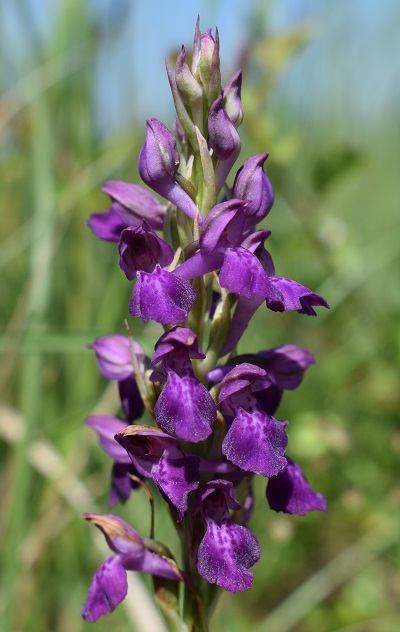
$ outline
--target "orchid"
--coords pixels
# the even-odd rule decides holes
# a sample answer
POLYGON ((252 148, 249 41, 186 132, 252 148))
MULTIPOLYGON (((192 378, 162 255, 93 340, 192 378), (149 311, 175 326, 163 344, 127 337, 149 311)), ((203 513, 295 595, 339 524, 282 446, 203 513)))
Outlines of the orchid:
POLYGON ((191 65, 183 46, 173 69, 166 68, 177 114, 172 131, 154 117, 147 121, 146 138, 138 159, 138 170, 144 184, 163 199, 159 200, 146 188, 123 182, 108 182, 103 189, 113 202, 109 211, 92 215, 88 224, 98 238, 118 244, 119 264, 128 281, 134 283, 128 311, 132 317, 161 324, 164 330, 149 356, 130 334, 99 337, 91 346, 102 376, 118 383, 121 405, 119 417, 93 415, 85 422, 97 433, 101 446, 113 462, 110 503, 132 502, 143 486, 150 497, 149 485, 161 496, 181 538, 181 571, 166 545, 155 541, 153 520, 149 539, 143 537, 117 516, 88 514, 85 518, 101 530, 115 555, 107 559, 95 573, 82 616, 92 622, 115 608, 127 596, 126 570, 149 573, 155 578, 156 591, 170 630, 208 631, 208 614, 222 589, 234 593, 249 590, 253 582, 252 568, 262 553, 256 536, 248 525, 256 503, 252 481, 257 474, 268 480, 265 494, 271 510, 300 515, 310 511, 326 511, 326 499, 310 487, 299 464, 286 456, 290 436, 289 422, 275 417, 284 392, 299 387, 314 358, 310 352, 293 344, 247 353, 236 349, 254 314, 263 304, 273 312, 293 311, 314 316, 318 307, 330 308, 326 300, 299 282, 276 275, 272 257, 264 245, 272 231, 256 226, 269 215, 274 203, 274 189, 264 169, 269 154, 265 152, 242 160, 236 174, 231 172, 242 148, 238 130, 243 120, 241 96, 242 74, 238 70, 223 88, 221 81, 219 34, 210 30, 202 33, 197 22, 191 65), (173 590, 175 599, 166 597, 173 590))

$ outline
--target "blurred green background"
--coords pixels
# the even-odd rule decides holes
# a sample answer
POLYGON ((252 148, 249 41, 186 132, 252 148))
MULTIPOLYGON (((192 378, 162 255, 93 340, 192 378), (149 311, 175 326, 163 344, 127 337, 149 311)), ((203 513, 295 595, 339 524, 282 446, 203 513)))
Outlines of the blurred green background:
MULTIPOLYGON (((241 351, 254 351, 292 342, 308 348, 317 358, 299 390, 285 395, 277 416, 289 420, 290 455, 303 466, 313 487, 328 497, 328 514, 298 518, 269 512, 264 496, 265 481, 258 480, 255 515, 250 525, 262 544, 262 559, 254 569, 255 581, 250 593, 223 596, 213 619, 214 632, 390 632, 400 630, 400 493, 399 360, 400 334, 399 251, 400 149, 399 4, 394 1, 262 1, 176 2, 2 0, 1 7, 0 183, 2 195, 0 269, 1 317, 0 412, 1 496, 0 521, 0 631, 5 632, 73 632, 87 629, 79 614, 94 571, 104 556, 103 542, 81 516, 84 511, 107 511, 110 464, 83 420, 89 413, 116 411, 117 395, 98 374, 93 355, 85 346, 97 336, 123 332, 131 286, 119 270, 115 247, 96 241, 85 225, 88 214, 108 208, 100 187, 106 179, 138 180, 136 159, 145 134, 144 119, 155 116, 172 126, 172 102, 163 72, 163 58, 191 44, 196 15, 200 12, 202 30, 217 24, 220 29, 224 80, 240 65, 244 71, 242 143, 242 162, 252 154, 270 151, 266 169, 275 189, 276 202, 266 224, 273 230, 269 245, 279 275, 295 279, 327 297, 332 309, 311 319, 295 313, 275 314, 261 309, 241 344, 241 351)), ((140 580, 134 575, 129 599, 113 615, 91 626, 99 632, 159 632, 140 580)), ((147 501, 139 494, 119 512, 145 535, 149 521, 147 501)), ((159 329, 131 323, 134 334, 150 355, 159 329)), ((176 540, 161 505, 157 538, 176 540)))

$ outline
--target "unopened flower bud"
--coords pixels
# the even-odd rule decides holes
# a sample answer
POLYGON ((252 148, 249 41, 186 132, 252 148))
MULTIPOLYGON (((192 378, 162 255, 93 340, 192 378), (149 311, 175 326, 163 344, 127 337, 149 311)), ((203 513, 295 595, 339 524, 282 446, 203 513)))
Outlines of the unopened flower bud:
POLYGON ((243 113, 241 99, 242 74, 239 69, 232 77, 224 88, 222 93, 223 101, 223 105, 225 110, 235 127, 238 128, 241 124, 243 120, 243 113))
POLYGON ((175 78, 178 89, 185 104, 191 106, 196 105, 202 100, 203 92, 201 87, 192 74, 186 61, 186 55, 184 46, 183 46, 177 58, 175 69, 175 78))
POLYGON ((215 33, 215 40, 211 34, 211 29, 208 29, 205 33, 201 34, 199 28, 199 24, 197 21, 195 34, 192 67, 192 73, 202 86, 207 99, 208 105, 214 102, 220 93, 221 87, 220 61, 219 54, 219 36, 217 27, 215 33))

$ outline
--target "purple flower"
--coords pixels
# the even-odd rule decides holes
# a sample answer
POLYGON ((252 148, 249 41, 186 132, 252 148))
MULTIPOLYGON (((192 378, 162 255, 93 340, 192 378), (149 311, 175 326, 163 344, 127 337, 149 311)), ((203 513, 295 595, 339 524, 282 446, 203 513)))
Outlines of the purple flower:
POLYGON ((118 243, 122 230, 130 226, 139 226, 142 222, 144 218, 150 226, 156 230, 162 229, 166 207, 160 204, 158 200, 148 191, 139 185, 120 181, 109 181, 101 188, 111 199, 112 204, 110 208, 107 212, 92 214, 88 221, 88 225, 96 236, 100 239, 118 243))
POLYGON ((265 389, 270 383, 266 371, 254 365, 244 363, 237 366, 228 373, 221 382, 219 401, 219 407, 223 413, 235 416, 222 444, 222 451, 228 459, 243 470, 260 474, 267 477, 274 476, 284 469, 286 465, 286 460, 284 456, 288 440, 284 427, 287 423, 281 423, 261 408, 253 392, 265 389))
POLYGON ((252 532, 245 527, 234 524, 231 519, 229 509, 237 510, 241 507, 233 493, 233 483, 222 480, 215 480, 204 484, 197 490, 194 505, 194 510, 199 511, 206 524, 206 532, 199 546, 196 561, 199 574, 208 581, 215 584, 232 593, 242 592, 250 589, 253 581, 253 575, 248 569, 260 559, 260 549, 257 539, 252 532))
MULTIPOLYGON (((129 422, 133 421, 141 416, 143 412, 143 403, 136 382, 133 369, 129 339, 121 335, 113 335, 96 339, 94 343, 87 346, 96 352, 96 358, 101 374, 107 379, 113 381, 117 379, 122 406, 129 422)), ((142 347, 133 340, 133 350, 136 356, 140 370, 144 371, 144 353, 142 347)))
POLYGON ((198 212, 196 204, 190 196, 177 182, 180 157, 176 147, 175 138, 164 124, 154 118, 147 121, 147 129, 146 140, 139 155, 138 167, 141 178, 151 188, 175 205, 192 219, 197 215, 200 224, 202 219, 198 212))
MULTIPOLYGON (((119 334, 97 338, 92 344, 86 345, 95 351, 97 363, 101 374, 107 379, 112 381, 116 380, 120 381, 130 377, 134 372, 132 364, 132 359, 130 347, 130 342, 128 337, 119 334)), ((133 348, 139 363, 139 367, 143 368, 144 354, 142 347, 134 341, 133 348)))
POLYGON ((277 475, 270 478, 267 487, 266 493, 270 508, 278 512, 281 511, 290 514, 294 514, 302 516, 308 511, 326 511, 326 499, 322 494, 314 492, 308 483, 299 465, 290 459, 287 459, 287 465, 285 469, 277 475))
POLYGON ((295 310, 310 315, 317 315, 312 306, 317 305, 323 306, 329 309, 329 305, 324 298, 298 283, 289 279, 276 277, 274 265, 270 253, 264 248, 263 243, 271 232, 262 230, 252 233, 245 238, 240 246, 253 253, 261 265, 268 279, 267 291, 264 295, 254 294, 250 297, 243 294, 239 297, 231 323, 229 335, 221 354, 224 355, 231 352, 236 346, 255 312, 265 300, 267 307, 273 311, 284 311, 295 310))
POLYGON ((271 277, 271 282, 278 292, 281 294, 282 298, 278 299, 274 297, 266 297, 266 303, 268 308, 276 312, 281 312, 291 310, 296 310, 300 313, 314 316, 318 315, 312 306, 322 306, 329 309, 329 305, 323 297, 314 293, 306 287, 295 281, 289 279, 277 277, 271 277))
POLYGON ((178 446, 177 440, 157 428, 140 425, 125 427, 114 437, 127 452, 134 466, 143 477, 152 478, 163 497, 176 512, 178 523, 182 520, 188 507, 188 494, 199 486, 199 467, 200 459, 196 456, 185 456, 178 446))
POLYGON ((108 546, 115 552, 114 556, 107 558, 95 572, 86 601, 81 612, 83 619, 88 622, 95 622, 102 616, 113 611, 126 596, 128 589, 126 571, 128 570, 146 573, 181 582, 184 578, 173 560, 155 552, 149 548, 153 541, 142 537, 131 527, 117 516, 111 515, 85 514, 85 518, 100 529, 105 536, 108 546))
MULTIPOLYGON (((211 433, 211 424, 216 420, 216 406, 208 390, 199 381, 195 376, 191 362, 191 358, 205 358, 197 343, 197 337, 190 329, 182 327, 176 327, 164 334, 157 343, 151 363, 153 367, 161 361, 161 370, 167 381, 165 386, 155 405, 154 412, 158 424, 166 431, 186 441, 197 443, 206 439, 211 433)), ((159 379, 160 368, 151 380, 159 379)))
POLYGON ((137 279, 130 302, 129 309, 130 314, 146 322, 151 319, 162 324, 173 324, 183 322, 186 318, 194 303, 196 295, 194 288, 185 280, 178 278, 172 273, 163 269, 172 262, 174 255, 173 249, 151 229, 147 223, 143 222, 141 226, 134 228, 127 228, 122 232, 119 245, 120 259, 120 266, 129 280, 137 279))
POLYGON ((266 371, 266 376, 270 382, 265 389, 257 390, 255 396, 262 409, 269 414, 274 414, 279 404, 284 389, 292 390, 298 387, 302 381, 305 369, 315 362, 311 353, 304 349, 295 345, 285 345, 269 350, 261 351, 256 354, 246 354, 235 356, 227 365, 214 369, 207 374, 207 379, 214 382, 220 381, 231 371, 233 366, 243 363, 249 363, 258 366, 266 371))
MULTIPOLYGON (((212 271, 220 270, 219 282, 222 287, 233 293, 251 299, 255 294, 257 298, 257 308, 267 296, 272 300, 280 301, 281 295, 272 284, 263 266, 259 260, 247 246, 247 241, 242 242, 249 202, 233 199, 216 205, 210 212, 204 222, 199 242, 200 249, 192 256, 174 270, 176 275, 184 279, 191 279, 212 271)), ((262 231, 265 239, 271 231, 262 231)), ((249 242, 250 248, 253 242, 249 242)))
POLYGON ((140 226, 133 228, 127 228, 122 232, 119 244, 120 262, 120 266, 128 279, 131 280, 135 279, 138 271, 143 271, 149 273, 153 272, 157 264, 164 268, 170 265, 174 256, 174 252, 170 245, 158 236, 144 220, 140 226))
POLYGON ((255 254, 265 271, 274 290, 265 295, 267 307, 273 311, 283 311, 296 310, 300 313, 311 315, 317 315, 312 306, 315 305, 323 306, 329 309, 329 305, 323 297, 314 293, 304 286, 292 280, 275 276, 274 264, 270 255, 263 245, 265 240, 270 234, 266 231, 258 231, 250 235, 243 241, 242 246, 245 247, 255 254))
POLYGON ((103 415, 98 415, 87 418, 85 423, 96 431, 98 435, 100 444, 104 450, 114 460, 111 479, 111 490, 109 500, 109 506, 113 506, 118 500, 124 503, 130 496, 132 489, 138 488, 138 483, 132 480, 129 475, 139 476, 137 470, 135 469, 129 456, 114 438, 116 434, 127 426, 127 422, 111 416, 103 415))

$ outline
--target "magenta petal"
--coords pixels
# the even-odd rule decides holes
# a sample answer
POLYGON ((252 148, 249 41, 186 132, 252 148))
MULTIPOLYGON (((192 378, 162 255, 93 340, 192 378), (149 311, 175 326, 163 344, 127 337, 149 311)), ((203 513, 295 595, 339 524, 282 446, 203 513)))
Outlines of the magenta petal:
POLYGON ((322 494, 314 492, 308 483, 299 465, 288 458, 287 467, 277 475, 272 477, 268 482, 266 494, 270 506, 272 510, 303 516, 306 512, 315 510, 326 511, 326 499, 322 494))
POLYGON ((315 362, 313 355, 305 349, 291 344, 271 349, 272 350, 260 351, 257 355, 257 364, 266 370, 272 381, 282 389, 287 389, 292 390, 298 387, 302 381, 305 369, 315 362))
POLYGON ((221 287, 225 288, 230 292, 235 293, 239 296, 244 296, 248 298, 255 294, 263 296, 270 292, 270 282, 261 265, 257 258, 250 252, 243 248, 238 247, 228 249, 225 254, 224 262, 221 269, 219 279, 221 287))
POLYGON ((193 376, 178 376, 174 371, 169 370, 166 385, 158 399, 154 409, 155 416, 158 423, 165 431, 186 441, 195 443, 205 440, 211 433, 211 424, 216 420, 216 407, 212 398, 207 389, 193 376))
POLYGON ((134 377, 133 375, 123 380, 119 381, 118 384, 119 394, 123 411, 124 411, 127 421, 131 423, 142 416, 144 408, 144 405, 134 377))
POLYGON ((196 292, 188 281, 181 279, 162 269, 158 264, 153 273, 137 272, 137 280, 132 295, 129 307, 129 313, 137 318, 141 318, 145 322, 151 319, 161 324, 176 324, 184 322, 193 306, 196 298, 196 292))
MULTIPOLYGON (((133 372, 132 360, 129 339, 121 335, 112 335, 95 339, 94 344, 89 344, 88 347, 94 350, 96 354, 96 359, 100 371, 105 378, 109 380, 116 380, 120 381, 132 376, 133 372)), ((139 344, 134 342, 133 347, 135 352, 138 357, 139 362, 143 362, 143 349, 139 344)))
POLYGON ((140 225, 144 218, 153 229, 162 230, 166 207, 161 205, 152 193, 143 187, 137 184, 120 181, 108 181, 102 186, 102 191, 106 193, 113 201, 113 208, 117 211, 121 218, 125 223, 124 227, 140 225))
POLYGON ((88 219, 87 224, 98 239, 116 243, 118 243, 120 238, 121 233, 127 226, 126 222, 121 217, 119 213, 112 207, 108 211, 92 214, 88 219))
POLYGON ((91 427, 97 432, 101 446, 112 459, 120 463, 130 464, 131 460, 125 449, 114 439, 115 435, 126 427, 127 423, 124 421, 115 417, 104 415, 98 415, 87 418, 85 423, 91 427))
POLYGON ((195 490, 199 484, 199 465, 200 461, 199 457, 194 456, 190 456, 179 458, 171 458, 166 451, 152 472, 152 476, 155 484, 163 496, 172 506, 177 511, 177 521, 181 522, 188 507, 188 496, 189 492, 195 490))
POLYGON ((267 307, 273 311, 279 312, 291 310, 298 310, 300 313, 317 316, 313 306, 322 306, 329 309, 329 305, 323 297, 314 293, 303 285, 289 279, 277 277, 270 277, 271 282, 276 289, 282 294, 281 300, 271 296, 266 298, 267 307))
POLYGON ((285 468, 287 463, 284 453, 288 442, 287 435, 281 424, 272 417, 260 410, 256 410, 250 414, 238 406, 236 415, 222 445, 222 451, 230 461, 245 471, 250 471, 268 477, 274 476, 285 468))
POLYGON ((217 250, 221 252, 227 248, 241 244, 245 221, 244 211, 248 205, 248 202, 236 199, 233 199, 217 204, 210 212, 205 220, 200 239, 200 248, 203 255, 213 255, 217 250))
POLYGON ((158 464, 166 449, 172 458, 181 458, 183 453, 179 450, 177 440, 159 429, 154 427, 136 425, 128 427, 115 436, 116 441, 126 450, 134 466, 143 477, 151 477, 153 470, 158 464))
POLYGON ((114 506, 118 501, 125 503, 129 498, 133 489, 135 489, 140 485, 129 476, 130 475, 138 476, 138 473, 131 462, 128 464, 119 462, 115 462, 112 469, 110 497, 108 503, 109 507, 114 506))
POLYGON ((199 574, 208 581, 217 585, 232 593, 242 592, 250 589, 253 581, 253 575, 248 569, 260 559, 260 548, 256 537, 247 528, 233 524, 228 520, 224 521, 220 526, 211 519, 207 519, 207 529, 204 537, 200 544, 197 555, 197 566, 199 574))
POLYGON ((126 572, 121 563, 119 556, 114 556, 106 559, 103 563, 97 570, 94 575, 87 599, 82 609, 81 614, 83 618, 86 622, 95 622, 102 616, 114 610, 123 600, 126 597, 128 588, 126 572))

